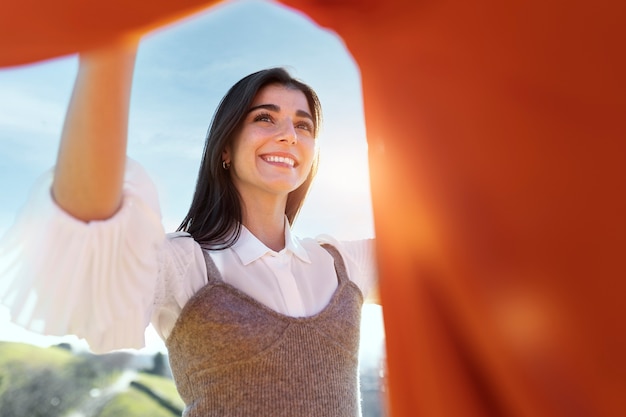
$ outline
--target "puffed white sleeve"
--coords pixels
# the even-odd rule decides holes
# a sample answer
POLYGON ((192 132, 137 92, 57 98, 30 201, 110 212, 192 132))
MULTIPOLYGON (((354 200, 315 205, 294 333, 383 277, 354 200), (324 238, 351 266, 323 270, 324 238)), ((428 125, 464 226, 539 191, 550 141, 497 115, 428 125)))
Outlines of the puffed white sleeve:
POLYGON ((348 241, 340 241, 329 235, 320 235, 315 238, 321 244, 330 244, 339 250, 344 260, 349 278, 360 288, 366 302, 379 303, 378 290, 378 278, 374 239, 367 239, 348 241))
POLYGON ((99 353, 122 348, 140 348, 144 346, 144 333, 151 316, 158 269, 157 254, 164 238, 156 188, 139 163, 127 159, 122 208, 108 220, 85 222, 75 219, 62 210, 51 198, 52 171, 45 174, 37 183, 15 222, 0 241, 0 302, 9 308, 12 321, 28 330, 47 335, 75 335, 86 340, 94 352, 99 353))

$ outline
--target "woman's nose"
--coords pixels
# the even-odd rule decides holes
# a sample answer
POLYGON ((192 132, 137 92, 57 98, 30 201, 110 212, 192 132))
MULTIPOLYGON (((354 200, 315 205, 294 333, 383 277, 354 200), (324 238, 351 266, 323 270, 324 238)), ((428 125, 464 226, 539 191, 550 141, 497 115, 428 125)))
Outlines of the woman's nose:
POLYGON ((296 129, 291 121, 285 121, 283 125, 278 137, 278 140, 282 142, 286 142, 290 144, 296 144, 298 139, 296 129))

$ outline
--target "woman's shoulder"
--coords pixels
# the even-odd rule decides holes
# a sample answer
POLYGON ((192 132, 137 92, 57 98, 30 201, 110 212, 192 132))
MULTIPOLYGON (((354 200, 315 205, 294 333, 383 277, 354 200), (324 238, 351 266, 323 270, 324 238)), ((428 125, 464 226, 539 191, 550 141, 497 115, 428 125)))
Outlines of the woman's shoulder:
POLYGON ((332 246, 345 256, 361 252, 372 252, 374 245, 374 239, 370 238, 351 240, 341 240, 327 234, 321 234, 314 238, 308 237, 305 238, 295 237, 297 244, 303 247, 307 252, 323 250, 323 246, 327 245, 332 246))
POLYGON ((374 243, 374 239, 370 238, 351 240, 341 240, 327 234, 317 235, 314 239, 306 239, 311 242, 308 244, 315 244, 319 246, 330 245, 334 247, 342 253, 351 254, 366 251, 364 252, 369 252, 373 249, 374 243))
POLYGON ((186 232, 176 232, 166 234, 166 238, 160 251, 159 262, 159 280, 161 287, 171 294, 162 294, 164 298, 173 297, 179 301, 188 298, 206 283, 205 281, 206 272, 204 258, 199 244, 186 232))
POLYGON ((177 269, 179 273, 184 273, 192 263, 197 263, 197 259, 202 258, 202 250, 198 244, 189 233, 180 231, 167 233, 162 247, 160 253, 161 262, 167 264, 171 264, 177 269))
POLYGON ((347 264, 354 264, 351 266, 361 268, 363 264, 368 265, 372 263, 374 251, 374 239, 344 240, 340 240, 332 236, 324 234, 313 238, 297 238, 298 244, 304 248, 309 253, 315 253, 326 252, 323 246, 332 246, 340 253, 347 264))
POLYGON ((375 253, 375 240, 371 238, 352 240, 341 240, 329 235, 320 235, 313 239, 306 239, 307 244, 320 247, 324 245, 330 245, 336 248, 341 255, 346 266, 350 279, 357 284, 366 298, 371 297, 376 291, 377 271, 375 253))
POLYGON ((198 244, 188 232, 180 231, 175 232, 171 232, 166 234, 166 241, 170 244, 176 247, 183 248, 189 248, 193 247, 198 244))

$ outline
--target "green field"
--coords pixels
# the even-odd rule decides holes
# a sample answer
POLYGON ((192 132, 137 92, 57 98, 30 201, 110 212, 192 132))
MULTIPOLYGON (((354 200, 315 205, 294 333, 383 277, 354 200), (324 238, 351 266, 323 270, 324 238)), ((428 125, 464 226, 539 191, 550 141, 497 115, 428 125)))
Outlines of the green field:
POLYGON ((124 362, 107 355, 76 354, 66 349, 58 347, 42 348, 20 343, 0 342, 0 417, 66 417, 74 411, 84 411, 92 417, 146 417, 168 417, 179 416, 184 406, 171 379, 142 372, 129 371, 125 368, 124 362), (119 387, 119 380, 128 374, 133 381, 124 381, 123 386, 119 387))
POLYGON ((130 389, 128 392, 122 393, 116 396, 110 401, 105 406, 98 415, 99 417, 141 416, 160 417, 172 417, 174 414, 162 407, 146 395, 134 389, 130 389))

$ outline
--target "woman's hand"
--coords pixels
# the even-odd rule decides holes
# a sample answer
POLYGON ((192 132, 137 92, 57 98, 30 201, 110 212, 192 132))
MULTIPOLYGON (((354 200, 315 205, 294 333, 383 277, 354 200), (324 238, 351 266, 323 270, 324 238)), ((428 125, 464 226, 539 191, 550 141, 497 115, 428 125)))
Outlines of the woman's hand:
POLYGON ((58 205, 72 216, 84 221, 107 219, 114 215, 121 205, 123 180, 125 167, 130 93, 138 39, 114 42, 98 49, 81 53, 79 70, 65 120, 52 188, 52 195, 58 205))

